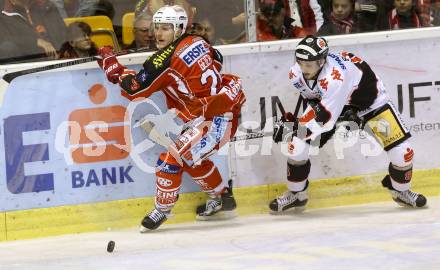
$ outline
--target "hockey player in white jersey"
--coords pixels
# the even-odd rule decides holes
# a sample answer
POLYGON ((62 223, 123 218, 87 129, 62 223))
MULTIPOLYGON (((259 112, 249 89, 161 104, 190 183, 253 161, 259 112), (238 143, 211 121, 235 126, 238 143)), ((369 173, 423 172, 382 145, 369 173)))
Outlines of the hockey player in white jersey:
MULTIPOLYGON (((289 72, 289 78, 294 89, 299 92, 308 103, 303 115, 296 120, 290 112, 283 116, 282 121, 293 122, 294 130, 292 138, 288 144, 287 177, 287 191, 269 203, 270 210, 276 213, 296 209, 304 209, 308 200, 307 191, 309 174, 311 166, 309 155, 310 144, 318 143, 321 148, 335 133, 337 121, 354 121, 357 126, 361 128, 368 126, 367 130, 377 139, 387 153, 390 161, 387 174, 382 181, 382 185, 389 190, 394 201, 401 205, 418 208, 426 205, 427 200, 423 195, 410 190, 410 183, 412 175, 412 161, 414 152, 408 140, 411 135, 403 123, 385 91, 382 81, 376 75, 365 61, 351 53, 343 52, 337 54, 329 53, 327 42, 323 37, 307 36, 297 45, 295 53, 296 62, 289 72)), ((274 132, 274 142, 282 141, 283 124, 281 128, 274 132)))

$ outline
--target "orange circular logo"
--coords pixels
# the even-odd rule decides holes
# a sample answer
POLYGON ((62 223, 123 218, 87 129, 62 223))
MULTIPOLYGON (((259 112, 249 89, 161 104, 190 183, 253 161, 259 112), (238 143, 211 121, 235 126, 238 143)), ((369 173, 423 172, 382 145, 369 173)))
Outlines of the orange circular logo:
POLYGON ((326 42, 322 39, 319 39, 318 41, 318 45, 320 48, 324 48, 326 46, 326 42))

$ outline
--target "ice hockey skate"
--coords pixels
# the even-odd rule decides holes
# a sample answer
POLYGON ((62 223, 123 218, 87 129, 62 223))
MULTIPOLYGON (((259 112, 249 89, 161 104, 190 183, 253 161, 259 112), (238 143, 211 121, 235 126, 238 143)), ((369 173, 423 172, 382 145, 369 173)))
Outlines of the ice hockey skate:
POLYGON ((289 212, 300 213, 305 210, 308 199, 307 191, 306 190, 298 192, 294 192, 289 190, 287 190, 280 196, 275 199, 269 204, 270 212, 272 214, 279 214, 289 212))
POLYGON ((389 190, 393 200, 398 204, 405 207, 409 207, 420 208, 425 206, 427 202, 427 200, 425 196, 421 194, 414 192, 410 190, 402 191, 395 190, 392 186, 390 176, 386 175, 382 181, 382 185, 389 190))
POLYGON ((200 205, 197 207, 196 212, 197 216, 196 217, 197 220, 213 220, 228 219, 236 217, 235 209, 237 205, 234 196, 233 198, 232 185, 232 180, 228 181, 229 186, 225 188, 225 190, 220 197, 216 198, 212 198, 207 201, 206 204, 200 205))
POLYGON ((149 213, 149 214, 145 216, 141 223, 139 230, 142 233, 157 229, 160 225, 166 221, 169 214, 161 211, 155 208, 149 213))

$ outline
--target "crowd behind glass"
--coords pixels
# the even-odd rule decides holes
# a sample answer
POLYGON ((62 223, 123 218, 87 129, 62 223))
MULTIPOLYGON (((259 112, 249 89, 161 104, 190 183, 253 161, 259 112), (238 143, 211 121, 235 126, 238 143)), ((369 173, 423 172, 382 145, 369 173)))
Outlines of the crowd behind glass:
POLYGON ((336 35, 378 31, 383 31, 436 26, 440 25, 440 0, 167 0, 0 0, 2 11, 0 18, 0 64, 4 64, 83 57, 95 55, 100 44, 96 44, 91 37, 100 31, 82 19, 97 16, 106 16, 110 21, 110 31, 115 42, 111 45, 117 49, 136 49, 155 50, 152 16, 161 6, 177 4, 184 7, 190 19, 190 31, 203 36, 215 45, 240 43, 254 41, 269 41, 303 37, 308 34, 329 35, 336 35), (130 16, 129 24, 124 20, 130 16), (244 14, 256 14, 248 17, 244 14), (252 18, 256 23, 249 23, 252 18), (253 24, 254 28, 246 27, 253 24), (248 31, 254 31, 251 36, 248 31))

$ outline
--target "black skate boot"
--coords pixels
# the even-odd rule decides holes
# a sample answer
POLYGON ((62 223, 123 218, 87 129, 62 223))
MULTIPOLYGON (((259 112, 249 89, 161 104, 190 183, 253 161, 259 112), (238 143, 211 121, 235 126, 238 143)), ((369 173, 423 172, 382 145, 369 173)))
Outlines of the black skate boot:
POLYGON ((308 201, 308 196, 306 190, 298 192, 295 192, 288 190, 272 201, 269 205, 272 214, 275 214, 285 212, 289 210, 291 211, 300 212, 304 211, 306 205, 308 201))
POLYGON ((426 197, 421 194, 414 192, 410 190, 402 191, 395 190, 392 186, 390 176, 386 175, 382 181, 382 185, 389 190, 393 200, 401 206, 419 208, 423 207, 426 205, 427 201, 426 197))
POLYGON ((149 213, 149 214, 145 216, 141 223, 140 229, 139 229, 141 233, 144 233, 153 230, 157 229, 160 225, 166 221, 169 214, 170 213, 163 212, 155 208, 149 213))
MULTIPOLYGON (((234 196, 233 198, 232 184, 232 180, 228 180, 228 186, 225 191, 221 195, 222 206, 221 210, 224 211, 231 211, 235 209, 237 205, 234 196)), ((202 204, 197 207, 196 212, 197 215, 206 211, 206 204, 202 204)))

